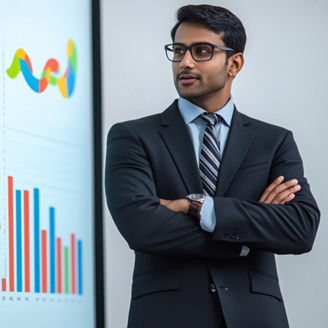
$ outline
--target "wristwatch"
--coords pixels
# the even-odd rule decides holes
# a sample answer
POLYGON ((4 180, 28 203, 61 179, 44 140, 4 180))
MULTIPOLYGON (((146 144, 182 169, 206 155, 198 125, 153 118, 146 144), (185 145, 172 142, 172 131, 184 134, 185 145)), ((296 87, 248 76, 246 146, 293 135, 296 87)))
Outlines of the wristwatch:
POLYGON ((203 194, 190 194, 185 197, 189 200, 190 200, 190 204, 188 212, 188 215, 195 219, 200 220, 200 214, 201 208, 206 196, 203 194))

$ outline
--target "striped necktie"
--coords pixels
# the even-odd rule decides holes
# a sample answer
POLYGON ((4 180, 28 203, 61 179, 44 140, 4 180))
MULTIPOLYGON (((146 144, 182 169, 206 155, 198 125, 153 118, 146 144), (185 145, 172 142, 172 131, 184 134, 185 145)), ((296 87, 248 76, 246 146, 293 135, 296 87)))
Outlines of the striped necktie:
POLYGON ((217 136, 215 129, 215 125, 221 120, 220 116, 214 113, 203 113, 199 116, 206 122, 206 127, 203 138, 203 142, 201 150, 199 165, 200 175, 202 182, 205 195, 215 196, 216 186, 221 159, 221 155, 219 142, 217 136))

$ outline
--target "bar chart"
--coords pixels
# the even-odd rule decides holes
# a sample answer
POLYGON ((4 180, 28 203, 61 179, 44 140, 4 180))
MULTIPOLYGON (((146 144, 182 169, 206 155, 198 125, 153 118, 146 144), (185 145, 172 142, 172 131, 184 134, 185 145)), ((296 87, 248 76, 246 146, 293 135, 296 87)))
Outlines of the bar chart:
POLYGON ((83 241, 77 237, 74 232, 69 233, 69 236, 56 236, 56 209, 53 205, 48 207, 48 216, 47 220, 41 220, 44 222, 48 221, 48 227, 41 227, 40 222, 40 188, 34 188, 31 190, 22 190, 15 188, 13 176, 7 176, 8 222, 8 252, 7 257, 9 265, 8 275, 5 277, 1 277, 1 290, 4 292, 21 292, 28 293, 32 292, 39 293, 62 294, 83 295, 83 241), (33 267, 33 274, 31 274, 31 267, 33 267), (67 242, 62 242, 64 237, 67 242))

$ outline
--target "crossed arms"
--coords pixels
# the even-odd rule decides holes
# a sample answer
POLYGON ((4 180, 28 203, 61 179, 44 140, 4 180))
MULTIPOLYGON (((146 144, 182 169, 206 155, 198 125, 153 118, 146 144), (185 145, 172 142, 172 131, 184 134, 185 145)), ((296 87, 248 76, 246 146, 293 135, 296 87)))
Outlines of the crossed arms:
MULTIPOLYGON (((297 179, 287 180, 289 181, 284 182, 284 176, 279 176, 265 189, 259 200, 261 202, 268 204, 284 204, 289 201, 295 198, 295 193, 299 191, 301 187, 298 183, 297 179)), ((173 200, 160 199, 160 204, 165 206, 170 209, 177 212, 182 212, 188 214, 189 207, 190 201, 184 198, 181 199, 173 200)))
POLYGON ((307 183, 303 175, 302 163, 299 157, 296 146, 291 136, 286 136, 282 142, 277 155, 275 170, 271 173, 276 176, 280 174, 286 177, 287 182, 276 180, 264 191, 259 201, 244 201, 227 197, 214 198, 217 220, 216 230, 211 234, 206 232, 180 208, 170 208, 170 204, 163 202, 157 194, 156 187, 153 176, 153 168, 149 160, 148 153, 155 150, 145 149, 145 145, 141 140, 140 134, 130 124, 122 123, 113 126, 108 135, 105 181, 106 194, 108 206, 117 227, 132 249, 146 253, 176 256, 218 258, 228 258, 239 257, 242 245, 246 245, 253 249, 258 249, 281 254, 308 252, 312 247, 319 221, 319 211, 311 194, 307 183), (225 232, 230 229, 240 229, 246 232, 239 241, 224 239, 225 232), (294 175, 290 172, 295 172, 298 183, 289 181, 294 175), (301 190, 293 190, 299 183, 301 190), (295 197, 290 203, 288 197, 295 197))

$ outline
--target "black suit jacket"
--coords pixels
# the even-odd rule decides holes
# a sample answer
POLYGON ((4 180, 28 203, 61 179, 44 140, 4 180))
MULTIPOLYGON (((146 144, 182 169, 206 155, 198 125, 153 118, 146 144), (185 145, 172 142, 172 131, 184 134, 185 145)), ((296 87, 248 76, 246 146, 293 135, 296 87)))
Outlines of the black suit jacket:
POLYGON ((129 320, 129 327, 151 328, 184 327, 219 327, 218 313, 222 312, 228 328, 288 328, 288 323, 278 281, 274 254, 300 254, 311 250, 319 222, 319 211, 303 173, 302 161, 290 131, 248 117, 235 110, 225 150, 220 168, 215 201, 216 226, 213 233, 203 232, 198 223, 185 214, 174 212, 159 204, 159 198, 170 199, 184 198, 188 193, 202 193, 202 188, 190 135, 175 102, 163 113, 114 125, 108 135, 105 181, 108 206, 117 227, 136 255, 129 320), (280 174, 286 179, 297 178, 302 188, 291 202, 281 205, 259 203, 258 200, 265 188, 280 174), (239 257, 243 244, 252 249, 247 257, 239 257), (209 290, 212 282, 216 287, 215 297, 209 290))

